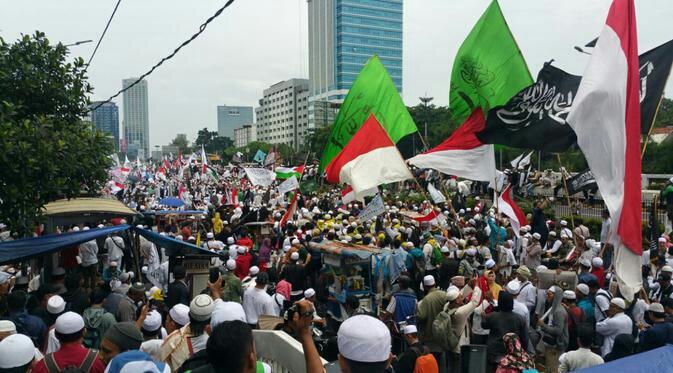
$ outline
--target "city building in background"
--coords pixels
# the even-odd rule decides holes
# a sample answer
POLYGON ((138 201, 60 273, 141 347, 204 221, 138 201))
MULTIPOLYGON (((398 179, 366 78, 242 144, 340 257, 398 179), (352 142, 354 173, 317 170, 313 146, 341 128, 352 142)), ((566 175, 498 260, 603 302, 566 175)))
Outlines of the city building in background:
MULTIPOLYGON (((130 154, 130 149, 135 149, 142 150, 138 156, 144 159, 144 155, 150 155, 149 140, 149 125, 148 102, 148 90, 147 81, 143 80, 123 93, 123 111, 124 137, 126 141, 128 151, 130 154)), ((133 84, 138 78, 130 78, 122 80, 122 85, 124 89, 133 84)))
POLYGON ((242 127, 234 129, 234 146, 238 148, 247 146, 251 142, 257 141, 256 126, 253 124, 249 124, 247 125, 243 125, 242 127))
POLYGON ((309 128, 316 128, 331 124, 334 120, 336 111, 366 61, 373 55, 378 55, 387 70, 399 92, 402 93, 403 0, 308 0, 309 68, 309 128))
POLYGON ((263 91, 263 96, 259 101, 259 107, 255 108, 257 121, 256 126, 257 140, 273 144, 286 144, 297 149, 304 143, 305 137, 309 134, 308 119, 308 89, 309 83, 307 79, 294 78, 274 84, 263 91))
POLYGON ((119 111, 117 105, 113 102, 107 102, 103 103, 100 101, 93 101, 90 106, 91 110, 88 115, 91 122, 98 130, 111 136, 115 150, 118 150, 120 146, 119 125, 119 111))
POLYGON ((230 139, 234 139, 234 129, 246 124, 250 124, 254 122, 253 113, 253 106, 231 106, 223 105, 217 107, 217 114, 218 132, 219 136, 229 137, 230 139))

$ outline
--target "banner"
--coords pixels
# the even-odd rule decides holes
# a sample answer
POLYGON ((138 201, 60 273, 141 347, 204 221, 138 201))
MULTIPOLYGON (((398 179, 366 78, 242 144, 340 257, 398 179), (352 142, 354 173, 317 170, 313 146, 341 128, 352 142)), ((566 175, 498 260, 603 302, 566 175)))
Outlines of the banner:
POLYGON ((263 163, 266 157, 266 153, 264 153, 261 149, 257 151, 253 159, 253 161, 260 163, 260 164, 263 163))
POLYGON ((278 190, 279 194, 283 195, 288 192, 293 190, 299 188, 299 184, 297 179, 294 175, 286 180, 278 186, 278 190))
POLYGON ((526 155, 523 153, 510 162, 511 166, 516 169, 520 167, 525 167, 529 165, 531 160, 531 157, 533 153, 533 151, 532 151, 526 155))
POLYGON ((264 164, 265 167, 270 166, 275 164, 276 160, 276 152, 272 149, 271 149, 265 159, 264 164))
POLYGON ((262 168, 244 168, 245 173, 248 177, 251 183, 256 186, 261 186, 266 187, 272 184, 275 179, 275 172, 262 168))
POLYGON ((373 221, 377 216, 385 212, 385 208, 384 204, 383 199, 380 194, 377 194, 359 215, 358 218, 361 222, 369 221, 373 221))
POLYGON ((639 56, 640 72, 640 84, 641 122, 641 134, 648 134, 652 125, 653 125, 657 109, 666 85, 673 61, 673 40, 670 41, 639 56))
POLYGON ((573 195, 579 192, 586 190, 598 188, 596 181, 592 172, 588 169, 566 180, 569 195, 573 195))
POLYGON ((435 203, 442 203, 446 202, 446 198, 445 197, 440 191, 436 189, 432 183, 428 183, 428 187, 427 188, 430 195, 430 196, 435 203))

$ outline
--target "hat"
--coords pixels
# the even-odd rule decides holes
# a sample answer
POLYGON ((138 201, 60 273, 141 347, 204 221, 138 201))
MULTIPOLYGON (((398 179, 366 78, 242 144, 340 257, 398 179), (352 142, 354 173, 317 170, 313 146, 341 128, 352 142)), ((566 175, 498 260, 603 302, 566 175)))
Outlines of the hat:
POLYGON ((35 347, 32 341, 28 336, 21 334, 15 334, 7 337, 0 342, 0 368, 5 369, 17 368, 29 364, 35 357, 35 347))
POLYGON ((189 323, 189 307, 183 304, 179 303, 174 306, 170 309, 169 314, 172 320, 176 323, 183 326, 189 323))
POLYGON ((12 333, 16 333, 16 327, 14 323, 12 321, 8 320, 0 320, 0 332, 4 332, 5 333, 9 332, 12 333))
POLYGON ((244 254, 246 250, 247 249, 243 246, 238 246, 237 248, 237 252, 240 254, 244 254))
POLYGON ((61 267, 57 267, 52 271, 52 275, 55 276, 62 276, 66 274, 65 269, 61 267))
POLYGON ((539 240, 541 239, 541 235, 538 233, 536 232, 532 234, 532 236, 534 239, 539 240))
POLYGON ((407 325, 403 328, 403 332, 405 335, 408 334, 416 334, 417 332, 417 328, 415 325, 411 324, 412 325, 407 325))
POLYGON ((423 285, 426 286, 434 286, 435 284, 435 280, 433 276, 431 275, 426 275, 423 279, 423 285))
POLYGON ((471 256, 475 256, 477 252, 476 249, 472 248, 470 248, 465 251, 466 255, 471 256))
POLYGON ((603 260, 599 257, 594 257, 591 261, 592 266, 597 267, 602 267, 603 265, 603 260))
POLYGON ((213 329, 222 322, 240 320, 238 321, 246 322, 246 316, 243 308, 241 304, 236 302, 217 302, 211 316, 211 322, 210 324, 213 329))
POLYGON ((189 313, 190 317, 197 321, 205 321, 210 319, 212 313, 214 308, 214 304, 213 300, 209 295, 205 294, 199 294, 191 301, 189 309, 189 313))
POLYGON ((610 303, 618 307, 623 310, 626 308, 625 302, 624 299, 617 297, 610 299, 610 303))
POLYGON ((561 220, 560 223, 561 226, 567 226, 568 224, 569 223, 565 220, 561 220))
POLYGON ((117 267, 118 265, 119 264, 115 261, 111 261, 109 264, 109 266, 113 267, 117 267))
POLYGON ((550 236, 554 236, 554 237, 558 234, 554 231, 550 231, 548 235, 550 236))
POLYGON ((121 322, 113 324, 105 333, 104 338, 108 340, 118 347, 120 351, 138 350, 143 342, 143 337, 140 331, 136 326, 134 322, 128 322, 121 322))
POLYGON ((673 273, 673 267, 666 265, 661 268, 661 272, 672 273, 673 273))
POLYGON ((522 266, 517 269, 517 274, 518 274, 527 279, 531 276, 531 271, 526 266, 522 266))
POLYGON ((457 299, 460 294, 460 289, 459 289, 455 286, 449 286, 449 288, 447 290, 447 300, 449 301, 453 301, 457 299))
POLYGON ((579 259, 581 260, 579 261, 581 265, 587 267, 591 267, 591 260, 585 257, 579 259))
POLYGON ((257 275, 259 272, 259 267, 255 266, 251 266, 249 270, 249 274, 252 276, 257 275))
POLYGON ((388 329, 383 322, 370 316, 364 315, 357 315, 349 318, 341 324, 338 330, 337 339, 338 348, 340 355, 349 360, 366 363, 381 362, 387 361, 390 355, 391 345, 391 337, 388 329))
POLYGON ((575 300, 576 299, 576 295, 574 291, 570 290, 565 290, 563 293, 563 299, 575 300))
POLYGON ((163 301, 164 297, 161 289, 155 286, 153 286, 146 294, 147 298, 159 301, 163 301))
POLYGON ((292 254, 291 252, 290 259, 293 260, 298 260, 299 258, 299 253, 297 252, 293 252, 292 254))
POLYGON ((292 240, 291 243, 293 245, 299 245, 300 243, 299 239, 296 238, 292 240))
POLYGON ((142 328, 147 331, 153 332, 161 328, 162 324, 162 318, 160 313, 156 310, 152 310, 152 311, 148 313, 145 319, 142 324, 142 328))
POLYGON ((47 312, 53 315, 57 315, 63 312, 65 308, 65 303, 64 299, 60 296, 58 295, 54 295, 48 299, 47 306, 47 312))
POLYGON ((211 232, 209 232, 206 234, 206 238, 209 239, 210 239, 214 238, 214 234, 211 232))
POLYGON ((227 244, 229 245, 233 245, 235 242, 233 237, 228 237, 227 240, 227 244))
POLYGON ((440 250, 442 254, 443 253, 449 253, 450 251, 448 247, 446 246, 442 246, 440 250))
POLYGON ((576 288, 578 291, 584 295, 588 295, 590 291, 589 287, 587 284, 581 283, 582 284, 578 284, 576 288))
POLYGON ((513 295, 518 295, 520 291, 521 286, 519 281, 515 280, 511 280, 506 286, 506 288, 507 292, 513 295))
POLYGON ((315 296, 316 294, 315 290, 312 288, 310 288, 304 291, 304 298, 309 298, 315 296))
POLYGON ((663 305, 660 303, 651 303, 648 308, 648 311, 656 313, 665 313, 665 311, 663 305))
POLYGON ((485 267, 488 269, 494 268, 496 264, 494 260, 492 259, 488 259, 485 263, 485 267))
POLYGON ((55 325, 55 329, 57 333, 64 334, 73 334, 78 332, 82 330, 85 326, 83 318, 78 314, 74 312, 70 311, 63 314, 59 316, 56 320, 55 325))
POLYGON ((226 263, 226 266, 229 271, 234 271, 236 268, 236 261, 233 259, 228 259, 226 263))
MULTIPOLYGON (((170 367, 162 362, 153 359, 155 352, 152 347, 148 347, 144 345, 141 350, 129 350, 116 355, 109 363, 105 371, 107 373, 118 373, 141 372, 157 373, 165 371, 170 371, 170 367)), ((160 345, 157 345, 156 353, 159 353, 159 349, 160 345)), ((158 342, 162 342, 160 339, 158 342)))
POLYGON ((465 286, 465 277, 463 276, 455 276, 451 278, 451 284, 457 287, 461 287, 465 286))
POLYGON ((130 272, 125 272, 120 275, 119 278, 120 281, 125 282, 132 278, 133 274, 133 273, 129 271, 130 272))

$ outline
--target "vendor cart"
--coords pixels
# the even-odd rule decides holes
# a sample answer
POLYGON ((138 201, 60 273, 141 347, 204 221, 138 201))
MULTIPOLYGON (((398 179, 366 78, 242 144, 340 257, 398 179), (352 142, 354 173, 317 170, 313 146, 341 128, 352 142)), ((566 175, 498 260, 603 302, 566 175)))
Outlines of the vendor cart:
POLYGON ((322 263, 329 268, 333 276, 334 280, 329 286, 330 295, 338 301, 339 305, 331 304, 330 311, 336 319, 346 318, 344 306, 349 295, 355 295, 360 301, 360 306, 373 314, 377 312, 375 284, 373 283, 372 268, 372 257, 381 253, 379 248, 369 246, 332 241, 310 242, 309 247, 316 254, 322 254, 322 263))

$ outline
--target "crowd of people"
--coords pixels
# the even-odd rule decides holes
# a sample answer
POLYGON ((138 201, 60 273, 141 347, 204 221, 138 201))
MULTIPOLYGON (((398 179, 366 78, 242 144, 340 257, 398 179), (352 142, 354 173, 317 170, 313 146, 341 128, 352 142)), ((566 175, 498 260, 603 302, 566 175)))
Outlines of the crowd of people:
MULTIPOLYGON (((483 193, 456 191, 450 202, 434 203, 423 199, 420 185, 382 191, 386 211, 367 221, 359 218, 366 208, 366 203, 344 200, 339 189, 324 189, 295 196, 279 194, 276 183, 266 187, 252 185, 240 169, 215 167, 217 178, 190 166, 175 172, 140 172, 113 195, 141 214, 161 210, 160 199, 176 195, 185 205, 180 209, 202 211, 202 215, 159 219, 150 214, 138 215, 133 221, 115 220, 61 227, 61 231, 81 231, 127 223, 135 228, 92 240, 58 253, 52 273, 31 269, 26 262, 0 267, 0 372, 128 372, 139 369, 144 372, 269 372, 271 366, 257 358, 253 329, 281 329, 302 344, 307 372, 324 372, 322 358, 337 363, 342 372, 459 372, 466 359, 466 347, 482 346, 487 372, 509 373, 535 369, 545 372, 571 372, 673 343, 673 245, 667 235, 660 236, 656 247, 645 251, 642 264, 643 288, 630 300, 622 296, 615 281, 610 234, 610 216, 605 212, 600 232, 592 232, 577 218, 570 222, 545 217, 545 199, 536 199, 526 225, 517 227, 483 193), (358 269, 370 275, 369 293, 335 292, 335 285, 343 275, 326 263, 314 244, 332 244, 356 249, 369 247, 376 253, 370 268, 358 269), (133 233, 146 229, 172 239, 196 245, 212 253, 208 287, 196 290, 186 267, 169 259, 164 248, 139 234, 137 250, 133 250, 133 233), (250 231, 248 222, 268 222, 269 232, 250 231), (426 215, 435 211, 434 220, 419 222, 408 216, 426 215), (397 194, 401 189, 415 189, 416 197, 397 194)), ((420 179, 423 186, 437 181, 422 174, 420 179)))

